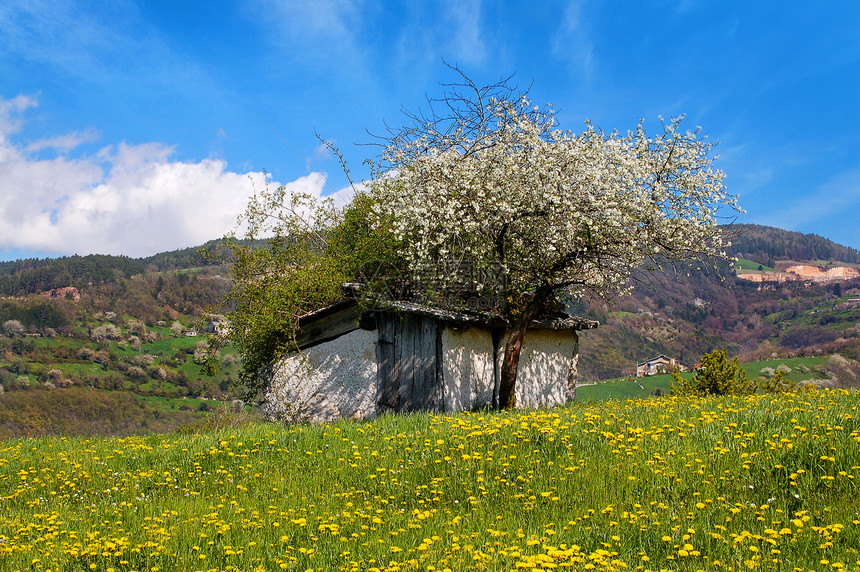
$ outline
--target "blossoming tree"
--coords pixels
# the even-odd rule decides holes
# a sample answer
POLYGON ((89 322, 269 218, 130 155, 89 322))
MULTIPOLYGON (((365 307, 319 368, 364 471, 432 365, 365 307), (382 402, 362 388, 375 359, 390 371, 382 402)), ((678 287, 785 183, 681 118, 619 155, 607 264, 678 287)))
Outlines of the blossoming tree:
POLYGON ((725 257, 723 235, 717 224, 719 208, 738 212, 737 197, 725 194, 722 171, 712 168, 711 144, 697 131, 681 131, 681 117, 662 124, 662 132, 648 137, 641 122, 628 134, 605 133, 587 121, 581 133, 558 129, 552 107, 534 106, 505 81, 480 88, 454 67, 461 78, 441 100, 430 100, 430 111, 407 115, 408 126, 390 130, 382 139, 382 151, 378 167, 385 175, 375 177, 368 185, 375 204, 393 222, 393 232, 413 268, 435 261, 456 259, 476 268, 502 268, 505 276, 497 293, 505 302, 500 311, 510 327, 501 368, 499 407, 512 408, 520 351, 530 323, 560 295, 610 297, 628 289, 633 270, 644 262, 709 257, 725 257))

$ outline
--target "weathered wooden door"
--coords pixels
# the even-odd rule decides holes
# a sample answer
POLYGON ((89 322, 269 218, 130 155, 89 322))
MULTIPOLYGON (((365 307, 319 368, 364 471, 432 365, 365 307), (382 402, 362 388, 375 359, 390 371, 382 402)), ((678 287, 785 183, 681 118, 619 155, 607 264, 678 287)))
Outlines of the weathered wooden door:
POLYGON ((441 374, 441 337, 438 324, 433 318, 413 314, 388 312, 377 315, 378 347, 377 412, 443 411, 443 394, 441 374))

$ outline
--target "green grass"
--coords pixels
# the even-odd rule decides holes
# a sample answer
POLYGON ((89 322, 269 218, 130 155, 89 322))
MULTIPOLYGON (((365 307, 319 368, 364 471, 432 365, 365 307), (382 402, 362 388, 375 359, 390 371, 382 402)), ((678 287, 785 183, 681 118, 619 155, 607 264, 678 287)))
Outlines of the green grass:
POLYGON ((185 408, 190 408, 193 410, 198 410, 200 406, 204 404, 210 407, 211 409, 216 410, 222 405, 222 401, 197 398, 173 398, 149 396, 136 396, 136 399, 145 403, 153 409, 169 411, 176 411, 185 408))
POLYGON ((129 571, 206 570, 538 570, 564 566, 574 570, 858 570, 860 566, 860 490, 860 393, 843 391, 808 391, 783 395, 694 399, 665 398, 571 406, 550 410, 432 416, 387 416, 373 422, 291 427, 260 424, 203 433, 109 439, 32 439, 0 442, 0 568, 7 570, 129 571))
POLYGON ((172 354, 179 350, 193 349, 197 343, 207 340, 204 336, 196 337, 189 337, 181 336, 179 337, 168 337, 157 340, 147 345, 146 347, 149 353, 156 354, 162 353, 165 354, 172 354))
POLYGON ((735 269, 750 270, 759 270, 759 266, 764 271, 775 271, 776 269, 760 263, 752 261, 747 259, 739 258, 735 264, 735 269))
POLYGON ((64 363, 50 364, 51 369, 57 369, 63 372, 65 375, 80 378, 86 375, 105 375, 106 373, 102 365, 91 362, 80 362, 76 363, 64 363))
MULTIPOLYGON (((577 401, 589 401, 618 400, 643 398, 658 394, 669 394, 672 379, 670 374, 661 374, 652 376, 636 378, 623 378, 601 381, 591 385, 582 385, 577 388, 577 401)), ((792 371, 785 375, 786 379, 799 383, 810 380, 823 378, 821 374, 817 372, 814 368, 828 364, 829 356, 816 357, 786 358, 740 364, 751 380, 762 375, 761 370, 766 367, 776 370, 780 364, 790 367, 792 371), (808 371, 804 372, 797 366, 804 366, 808 371)))
POLYGON ((631 312, 623 311, 614 311, 608 313, 608 316, 621 320, 626 319, 639 317, 639 315, 631 312))
POLYGON ((623 378, 601 382, 591 385, 582 385, 577 388, 576 400, 584 402, 612 400, 619 400, 645 398, 657 394, 669 394, 671 376, 667 374, 658 375, 639 378, 623 378))

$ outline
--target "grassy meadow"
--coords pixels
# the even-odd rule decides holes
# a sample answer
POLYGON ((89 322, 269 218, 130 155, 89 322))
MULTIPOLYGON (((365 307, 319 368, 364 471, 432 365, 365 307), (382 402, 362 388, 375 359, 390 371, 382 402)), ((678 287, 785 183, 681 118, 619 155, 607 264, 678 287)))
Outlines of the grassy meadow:
POLYGON ((735 261, 735 270, 748 270, 758 271, 760 267, 762 271, 775 271, 776 269, 763 264, 746 259, 740 258, 735 261))
POLYGON ((789 394, 695 399, 673 397, 578 404, 549 410, 382 417, 372 422, 285 426, 258 423, 200 433, 118 438, 37 438, 0 442, 0 569, 53 571, 286 570, 580 570, 860 570, 860 392, 840 390, 806 390, 789 394))
MULTIPOLYGON (((650 396, 668 395, 670 393, 672 378, 670 374, 660 374, 651 376, 635 378, 626 377, 601 381, 577 387, 577 401, 621 400, 625 399, 646 398, 650 396)), ((769 368, 776 371, 781 365, 788 369, 784 379, 800 384, 819 379, 825 379, 830 375, 827 370, 838 370, 840 358, 831 356, 784 358, 739 364, 751 380, 762 376, 762 370, 769 368)), ((688 372, 681 375, 690 378, 692 373, 688 372)))

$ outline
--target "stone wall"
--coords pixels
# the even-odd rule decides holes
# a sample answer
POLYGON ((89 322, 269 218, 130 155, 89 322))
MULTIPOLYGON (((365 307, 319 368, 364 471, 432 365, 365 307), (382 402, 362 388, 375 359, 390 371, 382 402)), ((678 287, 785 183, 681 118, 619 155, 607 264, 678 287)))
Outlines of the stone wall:
MULTIPOLYGON (((271 379, 264 392, 262 408, 266 417, 273 420, 327 422, 339 419, 367 419, 377 415, 378 332, 358 329, 285 358, 274 365, 271 379)), ((492 337, 488 330, 475 327, 457 328, 446 326, 441 328, 441 377, 444 411, 454 412, 492 406, 498 383, 503 347, 494 355, 492 337)), ((576 376, 578 337, 576 332, 568 330, 531 330, 526 334, 519 365, 515 399, 517 407, 549 407, 563 404, 573 396, 573 382, 576 376)))
POLYGON ((263 411, 266 417, 273 420, 294 421, 305 420, 317 423, 342 419, 361 419, 370 418, 376 415, 377 343, 377 332, 358 329, 330 341, 308 348, 301 353, 288 356, 275 364, 271 379, 264 393, 263 411))
POLYGON ((489 331, 477 328, 455 329, 449 327, 442 330, 442 372, 444 383, 444 409, 451 412, 475 409, 492 405, 495 386, 492 337, 489 331))
MULTIPOLYGON (((550 407, 566 403, 574 388, 568 386, 569 381, 574 381, 577 374, 578 356, 578 337, 575 331, 537 330, 530 330, 526 334, 518 368, 515 396, 515 403, 518 408, 550 407)), ((499 351, 499 367, 501 360, 503 351, 499 351)))

